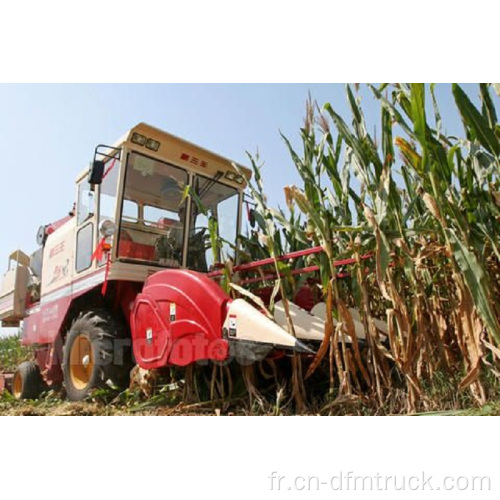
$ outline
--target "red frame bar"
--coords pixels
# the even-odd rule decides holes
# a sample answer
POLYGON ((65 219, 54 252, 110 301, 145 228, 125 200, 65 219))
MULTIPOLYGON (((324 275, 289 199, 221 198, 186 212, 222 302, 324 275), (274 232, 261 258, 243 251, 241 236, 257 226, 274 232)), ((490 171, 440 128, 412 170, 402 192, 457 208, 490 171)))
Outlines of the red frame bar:
MULTIPOLYGON (((275 274, 270 274, 268 275, 260 276, 243 280, 241 281, 241 285, 254 283, 262 281, 269 281, 276 280, 279 276, 275 274)), ((305 274, 319 271, 319 266, 309 266, 311 267, 302 268, 291 271, 291 275, 305 274)), ((339 279, 348 277, 350 273, 338 273, 337 276, 339 279)), ((285 276, 284 274, 280 274, 280 278, 284 278, 285 276)))
MULTIPOLYGON (((289 253, 274 258, 272 257, 257 261, 240 265, 233 268, 233 272, 249 271, 261 267, 274 264, 277 261, 281 261, 293 259, 305 256, 324 252, 324 249, 320 246, 289 253)), ((243 280, 241 284, 246 284, 277 279, 278 275, 276 273, 243 280)), ((310 273, 319 271, 319 266, 310 266, 291 271, 291 275, 310 273)), ((351 265, 356 263, 356 259, 350 258, 348 259, 338 260, 333 263, 334 267, 339 267, 345 265, 351 265)), ((224 270, 218 270, 208 273, 208 277, 214 278, 222 276, 224 270)), ((372 254, 366 254, 361 257, 362 261, 371 258, 372 254)), ((347 277, 350 273, 339 273, 337 277, 342 278, 347 277)), ((285 277, 281 273, 279 277, 285 277)))
MULTIPOLYGON (((318 246, 319 247, 313 247, 309 249, 302 250, 279 256, 275 258, 272 257, 257 261, 236 266, 233 269, 234 272, 246 271, 250 270, 267 265, 273 264, 277 261, 282 261, 300 257, 313 254, 320 253, 324 251, 322 247, 318 246)), ((221 276, 224 272, 221 270, 209 272, 207 277, 214 277, 221 276)))

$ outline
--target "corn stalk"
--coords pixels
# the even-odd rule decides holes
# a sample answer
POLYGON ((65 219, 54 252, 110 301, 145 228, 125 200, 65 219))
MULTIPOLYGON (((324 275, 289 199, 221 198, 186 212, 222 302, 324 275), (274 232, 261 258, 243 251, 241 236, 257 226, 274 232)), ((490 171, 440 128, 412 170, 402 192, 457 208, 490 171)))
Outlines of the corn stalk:
MULTIPOLYGON (((294 245, 322 245, 324 256, 313 257, 319 265, 323 295, 328 306, 324 340, 307 372, 308 378, 328 358, 330 393, 337 391, 337 398, 367 395, 376 407, 382 408, 396 389, 406 393, 406 410, 410 412, 436 404, 429 395, 429 388, 441 373, 462 374, 457 390, 468 389, 479 404, 489 397, 483 382, 488 373, 496 373, 500 350, 500 132, 494 98, 487 83, 478 86, 481 109, 476 108, 460 86, 453 84, 452 92, 464 126, 464 138, 448 137, 443 132, 443 121, 432 85, 416 84, 368 85, 380 105, 380 142, 368 132, 358 88, 345 87, 351 113, 350 124, 327 103, 321 109, 309 99, 306 106, 306 120, 301 130, 302 150, 299 154, 287 138, 283 138, 302 185, 286 187, 288 214, 270 209, 265 201, 260 170, 256 178, 258 190, 251 192, 257 203, 264 245, 257 245, 259 251, 274 256, 294 245), (358 310, 366 332, 366 346, 362 349, 355 340, 349 306, 358 310), (339 279, 334 260, 354 256, 357 260, 347 279, 339 279), (389 344, 382 342, 375 319, 384 319, 388 322, 389 344), (367 254, 373 255, 370 264, 360 258, 367 254), (351 345, 346 343, 347 335, 355 341, 351 345), (305 218, 304 222, 297 215, 297 209, 305 218)), ((283 297, 298 285, 287 277, 285 286, 280 282, 276 285, 283 297)), ((245 245, 251 255, 256 249, 245 245)))

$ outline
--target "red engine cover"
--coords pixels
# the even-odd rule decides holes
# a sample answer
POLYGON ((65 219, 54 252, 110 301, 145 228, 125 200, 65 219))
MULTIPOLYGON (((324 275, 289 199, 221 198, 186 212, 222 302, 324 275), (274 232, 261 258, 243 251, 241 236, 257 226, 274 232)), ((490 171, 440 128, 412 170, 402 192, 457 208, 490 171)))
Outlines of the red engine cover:
POLYGON ((227 341, 222 338, 222 329, 226 314, 227 304, 230 299, 217 284, 203 274, 185 270, 170 269, 153 274, 146 282, 142 292, 136 298, 131 318, 131 325, 134 355, 138 364, 144 369, 154 369, 170 365, 184 366, 199 360, 213 360, 222 361, 228 357, 229 349, 227 341))

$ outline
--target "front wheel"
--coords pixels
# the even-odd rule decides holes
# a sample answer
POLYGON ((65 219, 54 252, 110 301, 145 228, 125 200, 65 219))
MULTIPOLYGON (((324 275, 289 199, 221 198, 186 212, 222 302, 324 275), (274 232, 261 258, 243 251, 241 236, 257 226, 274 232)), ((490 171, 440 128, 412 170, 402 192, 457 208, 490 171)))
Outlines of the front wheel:
POLYGON ((80 401, 88 397, 94 389, 105 387, 109 383, 114 386, 126 385, 126 381, 130 368, 128 352, 130 351, 129 341, 125 338, 118 322, 108 313, 104 311, 98 311, 80 316, 73 324, 69 332, 64 346, 63 357, 63 367, 64 383, 67 396, 70 401, 80 401))

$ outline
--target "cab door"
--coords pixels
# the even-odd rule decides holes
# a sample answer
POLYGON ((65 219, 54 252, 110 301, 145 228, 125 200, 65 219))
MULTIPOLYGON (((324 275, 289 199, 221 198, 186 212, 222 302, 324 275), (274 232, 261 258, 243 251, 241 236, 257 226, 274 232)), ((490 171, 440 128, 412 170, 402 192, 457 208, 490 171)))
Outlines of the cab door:
POLYGON ((94 251, 96 239, 96 204, 95 193, 86 179, 82 179, 78 185, 77 218, 75 254, 75 278, 79 280, 79 277, 92 271, 96 268, 96 264, 92 258, 94 251))

